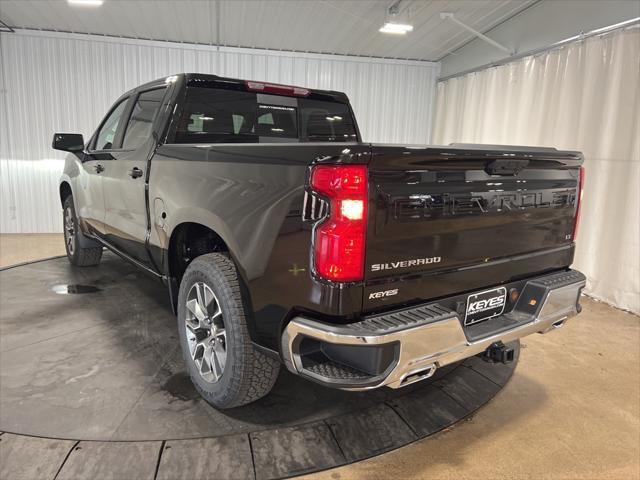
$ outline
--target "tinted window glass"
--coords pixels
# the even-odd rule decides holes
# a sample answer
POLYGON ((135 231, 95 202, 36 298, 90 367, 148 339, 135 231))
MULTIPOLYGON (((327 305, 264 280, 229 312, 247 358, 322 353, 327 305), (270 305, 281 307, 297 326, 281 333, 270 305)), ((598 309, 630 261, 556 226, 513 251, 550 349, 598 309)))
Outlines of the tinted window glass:
POLYGON ((356 140, 355 128, 348 106, 344 104, 305 99, 295 99, 292 106, 270 104, 266 100, 258 104, 258 96, 252 92, 196 87, 188 87, 186 101, 178 123, 175 139, 175 143, 245 143, 289 141, 351 141, 356 140))
POLYGON ((125 109, 128 99, 124 99, 113 109, 102 126, 96 138, 94 149, 97 150, 106 150, 114 148, 113 144, 119 124, 125 109))
POLYGON ((299 99, 299 105, 301 112, 301 124, 304 135, 304 139, 310 141, 334 141, 338 142, 353 141, 357 140, 356 130, 350 110, 346 104, 337 103, 306 99, 299 99))
POLYGON ((256 115, 256 95, 252 93, 194 87, 189 87, 187 91, 187 99, 178 124, 175 141, 179 143, 214 143, 237 142, 258 142, 257 136, 253 131, 256 115))
POLYGON ((123 148, 137 148, 147 141, 151 135, 153 123, 160 108, 165 92, 165 88, 161 88, 141 93, 138 97, 132 111, 125 133, 123 141, 123 148))
POLYGON ((257 120, 254 127, 254 132, 260 136, 290 138, 298 138, 297 127, 297 110, 295 107, 274 105, 257 104, 257 120))

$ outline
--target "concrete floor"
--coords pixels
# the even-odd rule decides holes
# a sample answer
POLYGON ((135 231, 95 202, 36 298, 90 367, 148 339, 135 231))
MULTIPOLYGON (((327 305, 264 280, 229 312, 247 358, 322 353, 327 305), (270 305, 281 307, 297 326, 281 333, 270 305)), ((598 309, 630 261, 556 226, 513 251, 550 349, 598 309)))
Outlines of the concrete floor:
POLYGON ((65 255, 64 239, 62 234, 0 234, 0 268, 19 263, 60 255, 65 255))
MULTIPOLYGON (((446 431, 393 452, 354 464, 305 477, 330 480, 408 478, 450 479, 505 478, 532 479, 640 479, 640 318, 584 297, 582 314, 560 330, 544 336, 536 335, 524 339, 519 365, 512 380, 498 396, 468 420, 446 431)), ((0 235, 0 266, 65 253, 61 235, 0 235)))

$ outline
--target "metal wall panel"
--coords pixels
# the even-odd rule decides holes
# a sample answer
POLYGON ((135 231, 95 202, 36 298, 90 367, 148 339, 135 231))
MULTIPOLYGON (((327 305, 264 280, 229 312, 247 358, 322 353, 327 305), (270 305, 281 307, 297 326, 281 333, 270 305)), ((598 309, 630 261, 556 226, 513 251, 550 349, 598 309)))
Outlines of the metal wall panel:
POLYGON ((192 45, 69 34, 20 31, 12 34, 2 33, 0 37, 2 105, 0 115, 0 200, 0 232, 61 232, 61 217, 57 193, 57 179, 61 171, 64 154, 50 149, 53 132, 79 132, 89 137, 114 100, 127 90, 147 81, 180 72, 191 71, 343 91, 349 95, 365 141, 392 143, 429 143, 439 64, 427 62, 415 62, 192 45))

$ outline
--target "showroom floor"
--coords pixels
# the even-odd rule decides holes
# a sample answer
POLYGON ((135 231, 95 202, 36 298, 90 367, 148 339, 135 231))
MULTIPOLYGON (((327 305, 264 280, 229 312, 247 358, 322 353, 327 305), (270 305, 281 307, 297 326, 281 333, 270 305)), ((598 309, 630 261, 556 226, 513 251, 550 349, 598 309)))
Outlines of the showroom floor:
MULTIPOLYGON (((351 465, 309 476, 309 478, 345 479, 404 478, 526 478, 625 479, 640 478, 640 318, 586 298, 582 315, 554 334, 528 337, 523 341, 520 362, 510 383, 491 402, 472 417, 448 430, 393 452, 351 465)), ((65 253, 61 235, 0 235, 0 267, 65 253)))

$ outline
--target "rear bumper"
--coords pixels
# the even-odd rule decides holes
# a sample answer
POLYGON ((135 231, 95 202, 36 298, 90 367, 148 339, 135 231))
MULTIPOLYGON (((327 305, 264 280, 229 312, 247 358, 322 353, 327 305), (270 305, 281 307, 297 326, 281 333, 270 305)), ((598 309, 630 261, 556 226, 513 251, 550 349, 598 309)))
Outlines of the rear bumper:
POLYGON ((561 327, 571 317, 580 312, 579 298, 585 283, 584 275, 574 270, 532 278, 526 281, 518 299, 510 312, 464 328, 458 313, 442 305, 443 301, 369 317, 359 322, 346 325, 333 325, 302 317, 293 318, 282 333, 282 351, 286 367, 295 373, 325 385, 348 390, 365 390, 386 386, 398 388, 431 376, 438 368, 481 353, 497 342, 508 343, 533 333, 545 333, 561 327))

